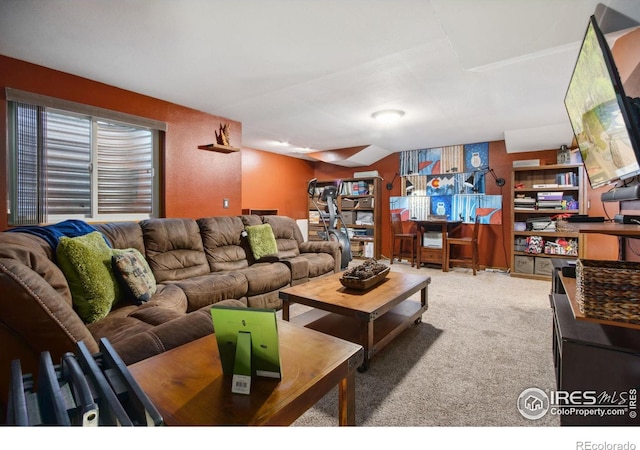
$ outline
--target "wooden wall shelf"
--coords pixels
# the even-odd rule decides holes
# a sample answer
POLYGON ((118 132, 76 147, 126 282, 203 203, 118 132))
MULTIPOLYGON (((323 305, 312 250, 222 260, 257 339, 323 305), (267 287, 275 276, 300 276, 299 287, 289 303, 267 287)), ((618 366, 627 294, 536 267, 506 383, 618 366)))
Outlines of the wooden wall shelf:
POLYGON ((240 148, 229 146, 222 145, 215 143, 214 144, 202 145, 198 146, 199 149, 218 152, 223 153, 232 153, 237 152, 241 149, 240 148))

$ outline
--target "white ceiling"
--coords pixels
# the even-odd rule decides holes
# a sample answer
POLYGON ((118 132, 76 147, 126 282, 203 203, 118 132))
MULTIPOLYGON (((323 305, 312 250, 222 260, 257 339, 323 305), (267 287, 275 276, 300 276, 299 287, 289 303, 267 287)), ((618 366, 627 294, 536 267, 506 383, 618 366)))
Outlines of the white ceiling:
POLYGON ((640 23, 640 1, 632 0, 290 0, 0 0, 0 54, 63 71, 242 122, 243 146, 307 158, 300 153, 305 146, 314 151, 371 145, 342 165, 365 165, 396 151, 506 139, 508 152, 555 148, 571 142, 572 134, 562 101, 590 14, 596 14, 605 33, 640 23), (380 127, 370 116, 374 111, 388 108, 402 109, 407 113, 395 127, 380 127))

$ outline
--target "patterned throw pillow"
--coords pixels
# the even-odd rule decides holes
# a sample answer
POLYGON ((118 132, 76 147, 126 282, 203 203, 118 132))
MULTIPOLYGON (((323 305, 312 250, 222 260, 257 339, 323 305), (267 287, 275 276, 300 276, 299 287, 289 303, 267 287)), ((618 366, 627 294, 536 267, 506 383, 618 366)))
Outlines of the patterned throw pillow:
POLYGON ((112 270, 111 263, 112 250, 107 244, 101 232, 95 231, 82 236, 74 237, 61 237, 56 250, 57 261, 68 282, 71 293, 74 308, 85 323, 91 323, 103 318, 109 313, 113 305, 118 301, 120 294, 120 289, 112 270))
POLYGON ((260 225, 248 226, 245 229, 247 233, 249 243, 254 257, 256 261, 268 256, 272 257, 277 256, 278 251, 277 244, 272 228, 270 224, 264 224, 260 225))
POLYGON ((120 281, 125 291, 131 299, 133 303, 138 304, 148 301, 157 289, 155 278, 147 262, 142 254, 136 249, 115 250, 112 259, 113 269, 117 279, 120 281))

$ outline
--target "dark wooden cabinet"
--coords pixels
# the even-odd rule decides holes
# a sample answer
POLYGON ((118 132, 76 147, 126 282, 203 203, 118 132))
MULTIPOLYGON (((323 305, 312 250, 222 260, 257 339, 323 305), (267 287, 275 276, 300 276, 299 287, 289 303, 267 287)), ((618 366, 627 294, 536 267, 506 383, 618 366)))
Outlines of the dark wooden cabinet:
POLYGON ((570 296, 574 295, 575 284, 568 282, 564 284, 560 269, 557 265, 553 275, 555 279, 550 297, 553 314, 553 335, 552 348, 558 390, 577 396, 586 391, 593 392, 604 405, 605 415, 582 415, 577 413, 560 416, 560 425, 640 425, 640 419, 635 414, 640 408, 636 399, 634 405, 633 394, 637 396, 640 389, 640 329, 594 322, 577 318, 572 307, 570 296), (620 403, 619 407, 606 407, 613 403, 620 403), (620 412, 619 416, 611 411, 620 412))

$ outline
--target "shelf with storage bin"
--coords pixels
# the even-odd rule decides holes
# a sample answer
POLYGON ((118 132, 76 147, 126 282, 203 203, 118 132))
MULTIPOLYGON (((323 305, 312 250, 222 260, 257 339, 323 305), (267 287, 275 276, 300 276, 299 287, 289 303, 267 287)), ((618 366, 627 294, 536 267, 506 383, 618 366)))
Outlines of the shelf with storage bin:
MULTIPOLYGON (((364 258, 371 257, 381 259, 382 231, 381 204, 380 198, 381 192, 381 177, 366 177, 337 180, 325 180, 316 182, 316 189, 315 198, 318 199, 324 187, 328 185, 342 186, 337 201, 338 210, 349 232, 352 254, 354 258, 364 258), (356 223, 364 218, 366 223, 356 223)), ((318 232, 323 233, 325 229, 313 203, 309 198, 309 240, 322 240, 318 232)), ((338 228, 343 231, 342 224, 338 223, 338 228)))
POLYGON ((567 164, 530 167, 514 167, 512 174, 512 218, 513 228, 511 234, 512 251, 511 256, 511 276, 541 279, 550 279, 552 274, 551 258, 574 258, 582 256, 584 239, 578 231, 564 227, 559 227, 556 218, 563 215, 584 214, 586 210, 586 199, 584 170, 581 164, 567 164), (558 206, 546 207, 550 204, 558 206), (539 205, 544 202, 544 207, 539 205))

